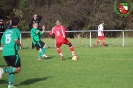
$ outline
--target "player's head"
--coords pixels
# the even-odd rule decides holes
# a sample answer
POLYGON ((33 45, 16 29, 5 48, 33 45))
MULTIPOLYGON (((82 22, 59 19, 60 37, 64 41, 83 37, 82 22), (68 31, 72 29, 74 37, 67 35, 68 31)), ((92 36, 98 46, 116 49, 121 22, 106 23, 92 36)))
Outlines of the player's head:
POLYGON ((33 15, 33 19, 36 20, 37 19, 37 15, 35 15, 37 14, 33 15))
POLYGON ((104 21, 101 21, 101 24, 104 24, 104 21))
POLYGON ((3 22, 3 19, 0 19, 0 24, 4 23, 3 22))
POLYGON ((33 28, 36 28, 37 30, 38 26, 38 23, 34 22, 33 24, 33 28))
POLYGON ((12 26, 17 26, 18 25, 20 20, 18 19, 20 18, 15 17, 13 18, 12 19, 12 26))
POLYGON ((56 23, 54 24, 59 25, 61 24, 59 20, 56 20, 56 23))

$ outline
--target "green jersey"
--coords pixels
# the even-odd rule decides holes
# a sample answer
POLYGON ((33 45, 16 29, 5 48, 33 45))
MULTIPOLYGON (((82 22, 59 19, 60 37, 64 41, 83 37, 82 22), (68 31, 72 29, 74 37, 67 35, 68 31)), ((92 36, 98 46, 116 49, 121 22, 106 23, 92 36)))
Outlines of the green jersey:
POLYGON ((3 47, 2 56, 9 56, 18 54, 16 53, 17 51, 16 47, 17 45, 15 42, 15 40, 18 40, 18 37, 16 31, 11 29, 7 29, 4 33, 1 40, 1 44, 3 44, 3 47))
MULTIPOLYGON (((19 41, 20 39, 20 34, 21 34, 19 29, 17 28, 13 28, 10 30, 14 30, 12 31, 16 32, 18 39, 19 41)), ((19 47, 16 43, 16 48, 18 51, 19 47)))
POLYGON ((42 34, 42 31, 40 31, 34 28, 32 28, 30 32, 31 37, 32 41, 32 42, 35 46, 36 42, 40 41, 40 38, 42 34))

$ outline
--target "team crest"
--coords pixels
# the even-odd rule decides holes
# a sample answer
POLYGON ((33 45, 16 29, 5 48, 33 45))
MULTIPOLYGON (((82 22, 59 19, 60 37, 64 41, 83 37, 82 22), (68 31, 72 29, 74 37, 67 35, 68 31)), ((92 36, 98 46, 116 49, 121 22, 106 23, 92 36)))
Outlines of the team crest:
POLYGON ((121 16, 122 18, 124 16, 125 17, 131 13, 133 9, 133 4, 131 0, 125 0, 125 2, 120 2, 120 0, 116 0, 114 4, 114 10, 116 13, 117 14, 121 16))

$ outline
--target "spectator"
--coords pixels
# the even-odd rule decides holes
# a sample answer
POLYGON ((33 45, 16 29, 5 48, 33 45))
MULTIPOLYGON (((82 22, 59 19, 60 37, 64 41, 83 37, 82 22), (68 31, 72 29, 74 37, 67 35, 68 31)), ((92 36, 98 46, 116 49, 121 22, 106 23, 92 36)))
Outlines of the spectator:
MULTIPOLYGON (((4 31, 5 31, 4 28, 4 20, 2 19, 0 19, 0 40, 1 41, 2 36, 4 31)), ((1 50, 4 48, 0 47, 0 51, 1 50)), ((1 42, 0 42, 0 46, 1 46, 1 42)))
POLYGON ((41 29, 41 25, 40 22, 42 18, 42 16, 36 15, 37 14, 33 15, 33 19, 31 20, 29 24, 29 28, 32 29, 33 25, 34 22, 38 23, 38 28, 36 29, 40 30, 41 29))
POLYGON ((6 29, 10 29, 11 27, 11 20, 8 18, 6 21, 6 29))

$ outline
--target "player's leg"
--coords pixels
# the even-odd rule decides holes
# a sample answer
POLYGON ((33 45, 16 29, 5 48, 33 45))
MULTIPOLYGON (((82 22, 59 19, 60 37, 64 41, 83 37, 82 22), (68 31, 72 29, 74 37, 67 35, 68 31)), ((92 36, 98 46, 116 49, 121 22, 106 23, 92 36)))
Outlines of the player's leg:
POLYGON ((42 50, 40 47, 38 50, 38 60, 41 60, 42 54, 43 56, 42 50))
POLYGON ((44 46, 42 47, 42 51, 45 55, 46 48, 46 44, 44 44, 44 46))
POLYGON ((98 41, 94 44, 94 47, 98 46, 96 45, 99 44, 100 40, 96 40, 98 41))
POLYGON ((34 49, 34 47, 35 47, 33 43, 32 44, 32 49, 34 49))
POLYGON ((46 49, 46 43, 45 43, 42 41, 40 41, 41 46, 43 55, 41 56, 43 57, 47 57, 46 53, 45 55, 46 49))
MULTIPOLYGON (((13 58, 15 57, 9 56, 4 56, 4 58, 6 62, 9 67, 10 68, 1 68, 1 73, 14 73, 16 69, 15 67, 11 67, 14 60, 13 58)), ((1 75, 1 77, 2 77, 2 76, 1 75)))
POLYGON ((75 56, 76 55, 74 49, 73 45, 71 43, 68 39, 66 39, 63 41, 65 42, 63 43, 68 45, 70 50, 72 54, 72 56, 75 56))
POLYGON ((104 48, 106 43, 105 42, 105 38, 103 36, 102 40, 103 40, 102 45, 104 48))
POLYGON ((72 54, 72 56, 75 56, 76 55, 74 49, 74 48, 71 43, 70 41, 68 44, 68 45, 72 54))
POLYGON ((38 51, 38 60, 41 60, 42 55, 43 55, 41 43, 40 42, 36 42, 35 46, 38 51))
POLYGON ((8 78, 8 88, 14 88, 13 84, 14 80, 14 77, 15 73, 19 73, 20 72, 21 64, 20 60, 19 55, 14 55, 12 56, 6 56, 4 57, 6 62, 9 67, 10 68, 3 68, 3 73, 9 73, 8 78))
POLYGON ((97 43, 98 45, 101 39, 101 36, 98 36, 98 40, 97 41, 94 45, 95 48, 97 45, 97 43))
POLYGON ((61 51, 60 46, 63 44, 59 42, 56 42, 56 48, 57 52, 60 56, 60 60, 64 59, 63 58, 63 55, 61 51))

